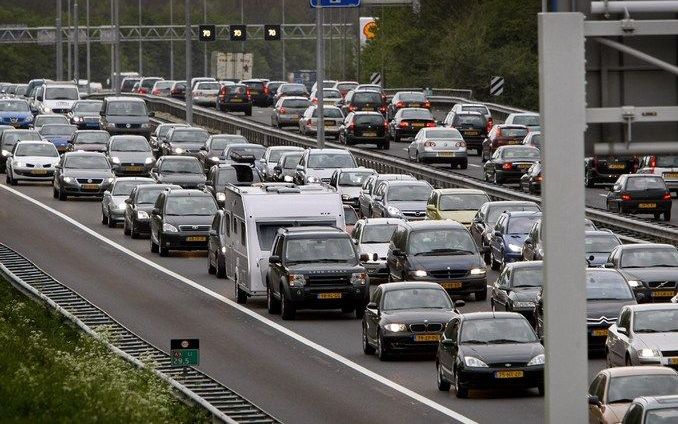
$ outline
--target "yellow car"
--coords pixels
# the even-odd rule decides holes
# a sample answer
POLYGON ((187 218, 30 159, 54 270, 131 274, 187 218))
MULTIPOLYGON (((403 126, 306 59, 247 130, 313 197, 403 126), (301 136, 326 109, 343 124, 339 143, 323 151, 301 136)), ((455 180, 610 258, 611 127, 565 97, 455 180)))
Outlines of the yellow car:
POLYGON ((469 228, 473 219, 480 208, 485 203, 491 200, 485 192, 481 190, 469 189, 453 189, 436 189, 432 191, 427 204, 426 213, 426 218, 432 220, 450 219, 458 222, 469 228))

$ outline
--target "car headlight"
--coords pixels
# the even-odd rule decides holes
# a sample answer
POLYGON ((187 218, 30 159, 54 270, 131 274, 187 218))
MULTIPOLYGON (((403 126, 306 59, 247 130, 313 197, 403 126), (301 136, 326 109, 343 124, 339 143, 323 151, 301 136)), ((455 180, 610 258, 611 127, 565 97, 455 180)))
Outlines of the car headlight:
POLYGON ((633 280, 629 280, 628 283, 630 287, 634 288, 643 286, 643 285, 641 281, 633 280))
POLYGON ((518 301, 514 302, 514 307, 517 308, 534 308, 535 304, 534 302, 528 301, 518 301))
POLYGON ((106 182, 109 184, 113 183, 115 181, 115 177, 110 177, 106 179, 106 182))
POLYGON ((109 128, 115 128, 116 124, 114 123, 109 123, 111 122, 107 123, 106 127, 109 128))
POLYGON ((527 366, 543 365, 545 362, 545 355, 543 354, 539 354, 530 360, 527 364, 527 366))
POLYGON ((180 154, 184 152, 184 149, 180 148, 176 147, 178 148, 174 148, 173 151, 175 153, 180 154))
POLYGON ((29 115, 24 118, 24 121, 29 122, 33 121, 33 116, 31 115, 29 115))
POLYGON ((117 157, 111 157, 110 159, 113 164, 120 164, 120 159, 117 157))
POLYGON ((156 160, 152 157, 149 157, 145 159, 144 163, 147 165, 152 163, 156 160))
POLYGON ((300 274, 290 274, 288 277, 288 282, 291 288, 292 287, 301 287, 305 285, 306 281, 304 275, 300 274))
POLYGON ((75 122, 78 122, 82 120, 82 118, 78 116, 75 116, 71 119, 75 122))
POLYGON ((520 246, 515 244, 509 243, 508 246, 509 250, 510 250, 513 252, 519 252, 522 250, 522 246, 520 246))
POLYGON ((16 167, 21 168, 25 166, 25 163, 23 162, 14 162, 14 167, 16 167))
POLYGON ((472 268, 470 272, 471 275, 485 275, 487 271, 483 268, 472 268))
POLYGON ((142 123, 141 126, 141 128, 148 128, 150 127, 149 123, 142 123))
POLYGON ((217 192, 219 193, 216 193, 216 199, 219 201, 225 201, 226 198, 225 193, 221 192, 217 192))
POLYGON ((349 200, 352 198, 347 194, 342 194, 342 200, 349 200))
POLYGON ((139 210, 141 211, 137 211, 137 218, 140 219, 149 219, 149 214, 145 211, 139 210))
POLYGON ((224 255, 226 253, 227 249, 224 245, 222 248, 221 246, 221 251, 224 255))
POLYGON ((660 355, 659 351, 655 349, 644 348, 640 350, 639 349, 638 354, 639 358, 646 358, 644 359, 651 358, 658 358, 660 355))
POLYGON ((390 215, 395 216, 402 216, 402 215, 401 211, 397 208, 392 206, 388 206, 387 209, 387 211, 390 215))
POLYGON ((215 162, 219 162, 220 160, 218 156, 213 156, 209 158, 210 161, 215 162))
POLYGON ((479 359, 471 356, 465 356, 464 358, 464 362, 467 367, 488 367, 488 365, 479 359))
POLYGON ((51 113, 52 110, 51 109, 47 107, 43 107, 43 111, 47 113, 51 113))
POLYGON ((76 180, 72 177, 65 176, 67 177, 63 177, 63 182, 68 183, 74 183, 75 181, 76 180))
POLYGON ((423 270, 416 270, 412 272, 412 275, 415 277, 425 277, 427 276, 427 272, 423 270))
POLYGON ((166 223, 164 223, 162 228, 163 232, 178 232, 177 228, 174 226, 170 224, 166 223))
POLYGON ((285 181, 283 182, 287 182, 290 183, 294 181, 294 180, 291 176, 287 175, 285 176, 284 176, 283 180, 285 181))
POLYGON ((356 285, 365 285, 366 283, 367 278, 367 274, 365 273, 353 273, 351 277, 351 284, 356 285))
POLYGON ((308 176, 306 179, 307 182, 310 183, 316 183, 320 182, 320 179, 314 176, 308 176))
POLYGON ((8 157, 10 154, 10 152, 4 149, 3 149, 1 153, 3 155, 1 156, 8 157))
POLYGON ((407 327, 405 324, 399 323, 390 323, 385 325, 384 326, 385 329, 391 332, 403 332, 407 331, 407 327))

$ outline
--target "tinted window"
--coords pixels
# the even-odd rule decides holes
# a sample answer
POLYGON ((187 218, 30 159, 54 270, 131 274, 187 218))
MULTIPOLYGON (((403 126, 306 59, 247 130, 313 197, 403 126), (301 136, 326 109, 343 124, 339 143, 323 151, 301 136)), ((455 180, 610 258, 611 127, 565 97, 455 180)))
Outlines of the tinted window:
POLYGON ((162 162, 159 168, 161 172, 168 173, 191 173, 202 174, 203 172, 200 162, 196 159, 197 160, 166 160, 162 162))
POLYGON ((628 300, 632 300, 633 297, 627 282, 619 273, 613 271, 609 272, 587 272, 586 280, 587 284, 587 300, 607 300, 611 299, 628 300))
POLYGON ((308 165, 309 168, 344 168, 355 167, 356 165, 352 155, 344 153, 322 153, 318 154, 313 154, 309 156, 308 165))
POLYGON ((585 239, 585 253, 607 253, 611 252, 614 248, 620 244, 618 239, 612 235, 587 235, 585 239))
POLYGON ((469 234, 465 230, 443 229, 432 229, 428 230, 419 230, 411 232, 409 237, 407 250, 410 255, 433 256, 452 255, 459 254, 463 255, 476 253, 476 248, 474 243, 469 234))
POLYGON ((397 228, 397 224, 377 224, 375 225, 364 225, 362 232, 362 236, 360 242, 364 244, 377 243, 389 243, 394 232, 397 228))
POLYGON ((116 101, 114 102, 109 102, 107 107, 106 114, 112 116, 144 116, 148 115, 145 102, 135 101, 116 101))
POLYGON ((254 156, 257 160, 262 158, 264 154, 266 149, 260 145, 253 144, 248 146, 230 146, 226 152, 225 151, 225 156, 229 158, 234 153, 238 154, 242 156, 254 156))
POLYGON ((514 268, 512 272, 512 287, 541 287, 543 284, 543 279, 542 268, 526 268, 521 267, 517 268, 514 268))
POLYGON ((78 102, 73 106, 72 110, 75 112, 86 112, 99 113, 101 109, 103 102, 78 102))
POLYGON ((623 252, 621 260, 621 268, 647 267, 678 267, 678 252, 675 248, 663 247, 656 248, 648 248, 627 250, 623 252))
POLYGON ((236 166, 231 166, 220 169, 217 184, 220 185, 232 184, 237 185, 250 185, 254 183, 261 182, 259 175, 254 169, 246 165, 234 165, 236 166))
POLYGON ((399 96, 400 100, 407 102, 424 102, 425 100, 423 93, 401 93, 399 96))
MULTIPOLYGON (((332 107, 325 107, 323 110, 323 116, 326 118, 340 118, 340 119, 344 117, 343 114, 340 109, 332 107)), ((312 117, 317 118, 318 114, 318 110, 316 107, 313 111, 312 117)))
POLYGON ((18 145, 14 153, 15 157, 31 156, 50 157, 57 157, 59 156, 58 152, 53 144, 41 144, 27 143, 23 143, 18 145))
POLYGON ((374 114, 364 115, 360 115, 358 114, 354 116, 354 122, 358 125, 362 125, 366 124, 373 125, 383 125, 385 121, 383 116, 374 114))
POLYGON ((451 303, 447 295, 444 290, 431 288, 413 288, 409 289, 387 290, 383 296, 383 310, 400 310, 425 308, 452 309, 451 303))
POLYGON ((460 342, 469 344, 478 343, 488 343, 512 341, 518 343, 523 343, 536 342, 536 337, 534 332, 526 319, 495 319, 489 318, 487 319, 481 319, 465 320, 462 325, 461 330, 460 342))
POLYGON ((514 117, 513 122, 514 124, 530 126, 539 126, 540 124, 540 120, 539 116, 531 115, 519 115, 514 117))
POLYGON ((123 138, 121 139, 115 139, 111 141, 110 150, 113 151, 143 152, 150 152, 151 150, 149 143, 144 139, 127 139, 123 138))
POLYGON ((171 142, 174 143, 188 142, 189 143, 204 143, 207 139, 209 137, 209 133, 207 131, 197 130, 174 130, 171 136, 171 142))
POLYGON ((630 191, 660 190, 666 190, 666 186, 663 179, 659 177, 636 177, 632 178, 627 179, 626 189, 630 191))
POLYGON ((485 120, 482 116, 476 115, 457 115, 455 121, 455 125, 463 125, 484 126, 485 124, 485 120))
POLYGON ((414 185, 399 185, 390 187, 388 193, 388 201, 426 201, 430 195, 432 189, 430 186, 419 184, 414 185))
POLYGON ((433 120, 433 116, 432 116, 431 112, 425 109, 419 109, 409 110, 405 109, 407 110, 402 110, 401 115, 402 119, 412 119, 429 120, 433 120))
POLYGON ((352 99, 352 103, 381 103, 382 99, 381 94, 374 92, 355 92, 352 99))
POLYGON ((440 196, 439 209, 443 211, 462 210, 478 210, 485 203, 489 201, 488 196, 481 194, 444 194, 440 196))
POLYGON ((432 139, 453 139, 462 140, 463 138, 458 130, 452 129, 448 129, 442 130, 440 130, 426 131, 425 138, 432 139))
POLYGON ((508 225, 507 234, 527 234, 531 229, 535 221, 541 217, 537 216, 517 216, 515 217, 511 217, 508 225))
POLYGON ((108 162, 104 157, 100 156, 71 156, 66 158, 64 164, 64 168, 75 169, 110 169, 108 162))
POLYGON ((608 386, 607 403, 626 402, 632 402, 636 397, 649 396, 656 396, 675 395, 678 391, 678 375, 635 375, 633 376, 621 376, 611 378, 608 386))
POLYGON ((79 96, 77 88, 73 87, 52 87, 46 86, 45 90, 44 99, 47 100, 78 100, 79 96))
POLYGON ((292 239, 288 240, 286 248, 286 258, 288 262, 295 262, 299 263, 308 262, 326 261, 331 262, 356 262, 355 254, 352 243, 348 237, 344 237, 338 238, 334 237, 332 238, 292 239))
POLYGON ((144 87, 148 89, 152 88, 155 83, 156 82, 160 80, 161 79, 153 78, 146 78, 144 79, 143 80, 141 86, 144 87))
POLYGON ((262 82, 249 81, 244 83, 249 87, 253 89, 263 90, 264 85, 263 82, 262 82))
POLYGON ((283 100, 282 105, 284 107, 290 108, 303 109, 307 108, 310 104, 311 103, 307 100, 301 99, 287 99, 283 100))
POLYGON ((212 216, 217 212, 217 207, 215 202, 211 196, 171 196, 167 199, 165 213, 167 215, 189 215, 212 216))
POLYGON ((0 112, 29 112, 30 110, 27 102, 23 101, 0 101, 0 112))

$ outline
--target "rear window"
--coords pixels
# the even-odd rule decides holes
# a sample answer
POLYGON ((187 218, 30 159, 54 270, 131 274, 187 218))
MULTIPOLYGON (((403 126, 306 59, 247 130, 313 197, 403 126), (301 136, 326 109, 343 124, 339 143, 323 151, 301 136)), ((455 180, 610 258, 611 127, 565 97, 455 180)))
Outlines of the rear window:
POLYGON ((339 83, 341 84, 337 84, 337 89, 340 90, 351 90, 355 88, 359 84, 351 83, 339 83))
POLYGON ((489 115, 489 113, 488 109, 484 106, 483 106, 462 105, 461 110, 464 111, 473 111, 482 113, 484 115, 489 115))
POLYGON ((414 119, 429 120, 433 120, 433 117, 430 111, 423 109, 419 110, 402 110, 401 115, 403 119, 414 119))
POLYGON ((123 81, 121 86, 124 91, 124 89, 131 90, 134 85, 141 80, 137 79, 127 79, 123 81))
POLYGON ((656 167, 662 167, 671 168, 678 167, 678 155, 674 156, 661 156, 656 158, 656 167))
POLYGON ((504 127, 506 128, 501 128, 501 137, 514 137, 512 138, 525 137, 529 131, 525 128, 508 128, 504 127))
POLYGON ((659 177, 635 177, 627 179, 626 190, 640 191, 651 190, 666 190, 666 186, 664 180, 659 177))
POLYGON ((421 93, 403 93, 399 96, 402 101, 409 102, 424 102, 425 98, 423 94, 421 93))
POLYGON ((458 130, 452 129, 448 129, 444 130, 426 131, 425 137, 431 139, 429 138, 442 139, 462 139, 461 135, 458 130))
POLYGON ((155 88, 160 89, 169 89, 174 83, 171 81, 159 81, 155 83, 155 88))
POLYGON ((279 91, 286 92, 306 92, 306 88, 304 85, 300 84, 286 84, 279 87, 279 91))
POLYGON ((380 115, 375 115, 377 114, 373 115, 356 115, 354 118, 354 122, 357 124, 364 124, 379 125, 384 124, 384 118, 380 115))
POLYGON ((484 117, 477 115, 457 115, 455 119, 455 125, 466 125, 483 126, 485 125, 485 121, 484 117))
POLYGON ((203 83, 198 83, 196 87, 197 90, 218 90, 222 87, 219 83, 213 82, 201 82, 203 83))
POLYGON ((242 84, 235 84, 237 85, 226 86, 222 87, 225 89, 226 93, 239 94, 244 94, 248 87, 242 84))
POLYGON ((257 82, 251 81, 253 82, 244 82, 244 84, 253 89, 256 89, 263 90, 264 86, 263 82, 257 82))
MULTIPOLYGON (((323 109, 323 116, 326 118, 343 118, 343 115, 340 109, 336 108, 327 108, 327 107, 323 109)), ((318 115, 318 110, 317 108, 313 110, 313 117, 317 117, 318 115)))
POLYGON ((502 156, 505 159, 540 159, 540 151, 533 147, 530 148, 512 148, 504 150, 502 156))
POLYGON ((156 82, 162 80, 159 78, 155 79, 144 79, 142 82, 141 86, 145 88, 152 88, 153 86, 156 82))
POLYGON ((381 103, 382 99, 381 94, 374 92, 356 92, 353 96, 352 102, 354 103, 358 102, 367 103, 381 103))
POLYGON ((514 117, 513 122, 515 124, 530 126, 540 126, 540 120, 538 115, 519 115, 514 117))
POLYGON ((282 106, 289 108, 307 108, 310 104, 311 103, 307 100, 303 99, 286 99, 282 102, 282 106))

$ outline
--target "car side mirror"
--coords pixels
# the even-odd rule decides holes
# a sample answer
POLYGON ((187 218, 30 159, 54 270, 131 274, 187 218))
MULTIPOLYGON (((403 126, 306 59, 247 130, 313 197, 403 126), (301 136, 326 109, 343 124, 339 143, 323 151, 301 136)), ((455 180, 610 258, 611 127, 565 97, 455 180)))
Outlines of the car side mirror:
POLYGON ((635 296, 638 303, 642 303, 645 299, 645 295, 642 293, 637 293, 636 296, 635 296))
POLYGON ((464 307, 466 304, 467 303, 463 300, 459 299, 454 302, 455 309, 458 308, 464 307))
POLYGON ((502 235, 500 231, 496 230, 498 231, 494 231, 493 235, 498 237, 502 237, 500 236, 502 235))
POLYGON ((160 213, 160 209, 158 208, 153 208, 152 211, 152 215, 159 215, 160 213))
POLYGON ((384 198, 381 196, 374 196, 373 200, 376 201, 380 201, 384 198))
POLYGON ((365 253, 361 253, 359 258, 360 260, 360 262, 366 262, 370 260, 369 254, 365 253))
POLYGON ((608 263, 605 263, 603 267, 606 268, 614 268, 614 263, 610 262, 606 262, 608 263))
POLYGON ((43 100, 43 96, 38 96, 37 95, 36 100, 42 102, 43 100))
POLYGON ((374 311, 378 311, 379 309, 378 304, 375 302, 369 302, 366 306, 366 308, 374 311))
POLYGON ((273 255, 269 257, 269 264, 278 264, 282 261, 281 260, 280 256, 274 255, 273 255))
POLYGON ((110 196, 111 192, 109 190, 105 190, 103 194, 105 196, 110 196))
POLYGON ((100 116, 105 116, 105 111, 101 111, 99 112, 100 116))
POLYGON ((404 257, 405 255, 403 251, 399 249, 394 249, 392 252, 393 256, 398 257, 404 257))
POLYGON ((433 211, 432 212, 436 211, 436 209, 435 205, 431 204, 427 204, 426 208, 428 212, 429 211, 433 211))
POLYGON ((444 346, 448 347, 452 347, 456 345, 456 341, 452 339, 442 339, 440 343, 444 346))
POLYGON ((213 229, 210 229, 209 232, 209 236, 216 236, 214 237, 218 236, 218 234, 217 230, 213 229))
POLYGON ((626 328, 624 327, 617 327, 617 331, 621 334, 628 335, 628 332, 626 328))
POLYGON ((601 403, 598 397, 598 396, 593 395, 589 395, 588 398, 588 404, 594 406, 601 406, 601 403))
POLYGON ((279 165, 275 165, 273 169, 274 169, 275 172, 282 172, 282 167, 279 165))
POLYGON ((296 169, 297 172, 302 172, 304 171, 304 167, 301 165, 297 165, 295 169, 296 169))
POLYGON ((207 147, 205 146, 201 146, 200 149, 200 151, 207 151, 207 147))
POLYGON ((152 111, 148 113, 148 116, 152 118, 153 117, 155 117, 155 112, 152 111))
POLYGON ((205 183, 201 183, 197 185, 197 189, 200 190, 204 190, 206 188, 206 184, 205 183))

